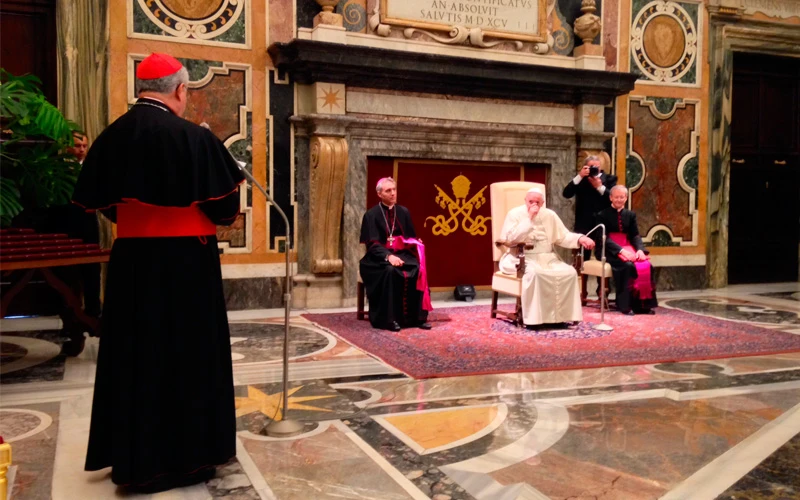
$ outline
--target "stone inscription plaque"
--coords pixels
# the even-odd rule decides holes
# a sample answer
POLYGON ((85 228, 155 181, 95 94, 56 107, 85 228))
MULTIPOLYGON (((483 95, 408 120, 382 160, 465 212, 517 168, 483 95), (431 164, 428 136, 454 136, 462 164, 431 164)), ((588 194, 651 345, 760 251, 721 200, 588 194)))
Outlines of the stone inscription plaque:
POLYGON ((544 41, 546 37, 545 0, 381 0, 381 22, 387 24, 445 31, 449 31, 455 26, 480 29, 488 36, 526 41, 544 41))

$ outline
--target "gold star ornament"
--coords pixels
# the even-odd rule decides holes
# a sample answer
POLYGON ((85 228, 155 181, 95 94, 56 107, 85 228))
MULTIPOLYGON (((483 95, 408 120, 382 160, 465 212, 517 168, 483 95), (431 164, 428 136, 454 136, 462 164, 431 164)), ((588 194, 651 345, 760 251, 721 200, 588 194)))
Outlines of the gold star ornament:
MULTIPOLYGON (((248 393, 247 397, 235 397, 236 416, 239 417, 255 412, 259 412, 271 418, 276 421, 280 421, 282 416, 279 410, 282 400, 283 391, 272 394, 267 394, 260 390, 252 386, 248 386, 248 393)), ((312 411, 329 412, 333 411, 328 409, 302 404, 303 402, 332 398, 336 395, 307 396, 301 397, 293 397, 292 395, 302 389, 304 385, 288 390, 288 409, 312 411)))
POLYGON ((602 118, 600 115, 603 109, 596 109, 591 111, 586 115, 586 119, 591 125, 596 126, 600 125, 602 118))
POLYGON ((332 112, 334 109, 334 107, 339 108, 341 107, 339 101, 344 100, 339 95, 341 89, 334 91, 332 87, 327 88, 329 89, 322 89, 323 95, 318 98, 323 101, 322 107, 328 107, 332 112))

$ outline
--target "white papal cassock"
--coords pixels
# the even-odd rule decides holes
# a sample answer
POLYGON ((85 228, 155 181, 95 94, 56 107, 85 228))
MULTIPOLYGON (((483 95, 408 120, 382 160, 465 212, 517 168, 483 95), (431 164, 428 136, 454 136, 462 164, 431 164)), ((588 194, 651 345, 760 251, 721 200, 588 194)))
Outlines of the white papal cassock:
MULTIPOLYGON (((507 214, 501 234, 509 242, 514 244, 523 242, 535 248, 525 251, 526 270, 522 281, 522 309, 524 323, 530 325, 576 321, 582 321, 582 312, 578 284, 577 274, 574 268, 560 260, 553 250, 553 244, 566 248, 579 248, 578 240, 581 235, 569 231, 557 215, 551 209, 541 208, 534 220, 529 220, 527 206, 523 205, 510 210, 507 214)), ((515 275, 518 260, 509 250, 499 261, 500 271, 506 274, 515 275)))

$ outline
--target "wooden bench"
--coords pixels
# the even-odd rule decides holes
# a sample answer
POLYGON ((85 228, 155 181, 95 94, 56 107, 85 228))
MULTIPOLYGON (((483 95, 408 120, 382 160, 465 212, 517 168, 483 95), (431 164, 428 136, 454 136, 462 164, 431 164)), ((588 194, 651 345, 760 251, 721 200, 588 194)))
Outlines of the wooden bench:
POLYGON ((98 244, 88 244, 80 240, 61 233, 40 234, 30 229, 0 229, 0 272, 10 283, 0 297, 0 317, 5 317, 11 302, 36 274, 40 274, 48 285, 58 292, 64 301, 64 306, 60 314, 64 327, 71 340, 62 346, 62 352, 67 355, 76 356, 84 349, 84 331, 93 337, 98 335, 99 319, 84 313, 81 296, 52 270, 55 268, 109 262, 110 251, 101 249, 98 244))

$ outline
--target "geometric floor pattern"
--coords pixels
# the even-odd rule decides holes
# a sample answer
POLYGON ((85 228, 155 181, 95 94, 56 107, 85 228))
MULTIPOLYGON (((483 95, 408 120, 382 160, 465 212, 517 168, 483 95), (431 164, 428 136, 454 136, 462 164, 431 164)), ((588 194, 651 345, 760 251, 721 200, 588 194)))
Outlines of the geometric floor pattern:
MULTIPOLYGON (((206 483, 159 494, 152 498, 311 499, 629 499, 800 498, 800 353, 586 369, 413 380, 298 316, 309 311, 292 312, 289 417, 305 421, 304 435, 279 440, 263 435, 263 427, 275 416, 281 390, 281 343, 283 310, 230 313, 238 428, 237 457, 206 483)), ((82 470, 87 443, 97 345, 91 338, 81 357, 64 359, 58 355, 59 321, 46 319, 3 321, 0 430, 13 449, 14 458, 9 477, 14 499, 104 499, 122 497, 111 481, 109 469, 89 473, 82 470)), ((691 313, 800 335, 800 284, 742 286, 691 292, 658 293, 661 304, 691 313)), ((435 307, 451 307, 457 304, 442 302, 435 307)))

